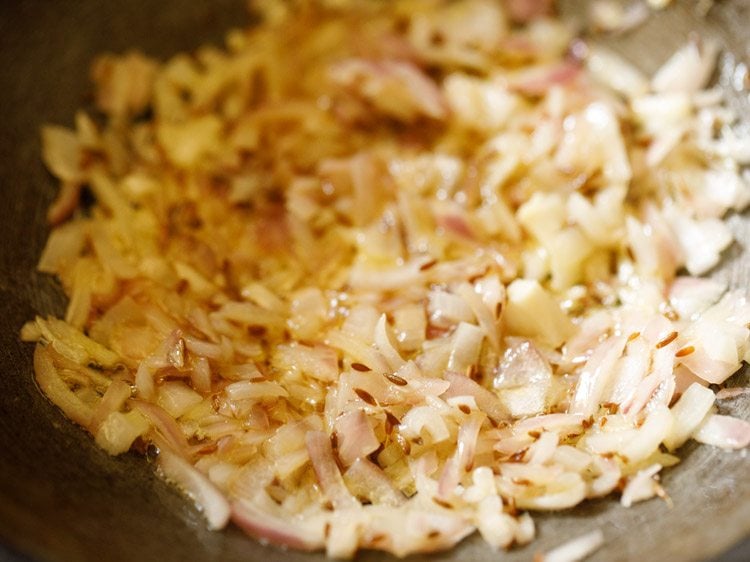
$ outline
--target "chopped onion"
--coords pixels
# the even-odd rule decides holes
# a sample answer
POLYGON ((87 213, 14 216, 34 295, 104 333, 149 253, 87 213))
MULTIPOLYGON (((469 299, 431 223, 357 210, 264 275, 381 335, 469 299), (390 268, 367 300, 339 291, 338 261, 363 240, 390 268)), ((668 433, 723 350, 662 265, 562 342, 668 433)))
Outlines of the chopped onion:
POLYGON ((406 62, 393 60, 373 61, 358 59, 350 59, 340 62, 331 68, 330 73, 335 82, 353 90, 372 103, 383 113, 407 120, 412 120, 421 115, 441 120, 446 114, 445 102, 441 93, 432 81, 416 67, 406 62))
POLYGON ((649 88, 648 80, 642 73, 626 61, 606 48, 596 45, 591 45, 588 50, 586 61, 587 67, 594 77, 601 81, 611 89, 625 95, 629 98, 634 98, 647 92, 649 88))
POLYGON ((374 504, 380 504, 392 506, 402 505, 406 500, 405 496, 396 488, 381 468, 365 458, 360 457, 356 459, 344 474, 344 478, 350 490, 357 496, 365 497, 374 504))
MULTIPOLYGON (((40 389, 112 455, 157 446, 161 471, 195 500, 214 529, 233 521, 261 542, 348 558, 365 548, 403 556, 449 548, 477 529, 493 550, 531 541, 536 531, 528 510, 556 511, 621 490, 625 506, 664 492, 656 473, 680 460, 671 453, 690 438, 729 449, 750 445, 749 422, 716 413, 714 401, 745 390, 712 392, 750 359, 750 300, 721 282, 696 278, 718 265, 736 233, 724 216, 750 205, 750 145, 737 108, 718 85, 707 90, 719 43, 693 37, 650 78, 591 38, 576 40, 549 0, 479 0, 376 3, 314 1, 257 3, 258 25, 229 33, 223 47, 206 47, 159 62, 136 53, 102 55, 92 65, 97 121, 79 111, 72 130, 52 125, 42 128, 43 161, 61 186, 48 215, 53 227, 38 268, 57 277, 69 300, 63 319, 40 317, 22 327, 22 340, 36 343, 34 366, 40 389), (80 212, 84 187, 94 199, 80 212)), ((616 33, 639 22, 647 8, 598 0, 589 6, 594 25, 616 33)), ((595 531, 549 552, 547 560, 579 560, 602 542, 595 531)))
POLYGON ((350 466, 358 459, 365 458, 380 447, 380 442, 377 438, 364 411, 360 409, 342 414, 336 421, 334 425, 337 437, 339 458, 345 466, 350 466))
POLYGON ((658 406, 648 414, 644 423, 638 430, 637 435, 626 444, 619 452, 631 462, 638 462, 645 459, 658 449, 659 445, 670 433, 673 426, 673 417, 669 409, 664 406, 658 406))
POLYGON ((50 171, 61 180, 68 182, 79 182, 83 177, 81 168, 82 152, 80 144, 75 132, 58 126, 48 126, 42 127, 42 153, 45 164, 50 171))
POLYGON ((319 532, 314 528, 310 529, 303 525, 296 522, 290 522, 288 518, 275 515, 262 510, 246 500, 236 500, 231 505, 231 520, 244 531, 264 543, 307 551, 317 550, 323 547, 323 531, 322 524, 319 532))
POLYGON ((673 55, 657 72, 652 79, 652 86, 655 91, 660 92, 678 91, 691 93, 699 90, 705 86, 713 70, 719 47, 717 43, 712 41, 690 41, 673 55))
POLYGON ((48 350, 41 344, 37 344, 34 353, 34 366, 37 383, 43 392, 72 420, 82 426, 86 427, 90 426, 94 411, 76 396, 61 379, 48 350))
POLYGON ((177 484, 200 508, 207 520, 210 529, 215 530, 224 528, 229 520, 231 511, 229 503, 219 490, 201 473, 187 461, 171 451, 167 448, 161 448, 159 455, 159 466, 167 478, 177 484))
POLYGON ((673 450, 681 446, 691 436, 711 410, 717 397, 712 390, 704 387, 697 383, 693 383, 682 395, 671 409, 674 420, 670 433, 664 440, 664 444, 669 450, 673 450))
POLYGON ((601 529, 597 529, 569 541, 544 554, 541 559, 544 562, 577 562, 584 559, 602 546, 605 541, 604 535, 601 529))
POLYGON ((179 418, 194 406, 202 401, 202 397, 183 382, 175 381, 169 381, 160 386, 157 400, 157 404, 163 408, 172 418, 179 418))
POLYGON ((487 414, 492 419, 498 422, 507 419, 508 413, 497 396, 472 380, 468 377, 455 373, 448 372, 444 375, 450 386, 443 396, 449 397, 456 396, 470 396, 474 398, 479 408, 487 414))
POLYGON ((189 448, 187 440, 182 430, 173 418, 166 413, 163 409, 156 405, 142 400, 131 400, 130 404, 132 408, 140 412, 154 427, 172 450, 183 456, 187 456, 187 452, 189 448))
POLYGON ((615 364, 621 355, 626 343, 626 338, 621 336, 608 338, 596 348, 587 362, 579 379, 571 406, 571 412, 585 415, 592 415, 600 402, 605 389, 612 376, 615 364))
POLYGON ((306 438, 306 447, 318 481, 324 493, 337 509, 349 508, 360 505, 348 490, 334 458, 330 440, 323 431, 308 431, 306 438))
POLYGON ((658 491, 658 483, 654 481, 654 477, 663 467, 659 464, 655 464, 645 469, 641 470, 634 476, 629 479, 623 490, 621 498, 621 504, 625 507, 631 507, 633 503, 649 499, 656 495, 658 491))
POLYGON ((98 427, 95 434, 95 438, 98 445, 112 455, 117 455, 125 452, 129 450, 135 439, 145 434, 150 427, 149 423, 137 410, 135 410, 125 413, 114 411, 109 414, 98 427))
POLYGON ((731 399, 739 396, 743 396, 750 393, 750 388, 746 387, 734 387, 730 388, 723 388, 716 393, 715 398, 717 400, 722 400, 731 399))
POLYGON ((726 449, 739 449, 747 447, 750 442, 750 425, 747 421, 729 416, 714 414, 710 414, 700 425, 693 434, 693 438, 702 443, 708 444, 726 449))

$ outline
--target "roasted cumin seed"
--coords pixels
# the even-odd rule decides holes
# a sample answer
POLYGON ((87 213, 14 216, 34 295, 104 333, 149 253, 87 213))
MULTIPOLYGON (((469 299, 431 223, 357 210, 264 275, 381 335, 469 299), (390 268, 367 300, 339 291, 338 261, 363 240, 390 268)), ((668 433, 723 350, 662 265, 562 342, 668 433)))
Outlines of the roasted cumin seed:
POLYGON ((435 266, 438 262, 434 259, 431 260, 421 265, 419 268, 420 271, 425 271, 430 269, 435 266))
POLYGON ((362 372, 367 372, 372 370, 368 367, 368 366, 361 363, 356 362, 351 364, 351 368, 357 371, 362 372))
POLYGON ((400 420, 390 412, 386 410, 385 413, 386 417, 385 424, 385 430, 387 434, 392 433, 394 427, 396 427, 400 424, 400 420))
POLYGON ((267 332, 266 327, 261 325, 252 325, 247 327, 248 335, 258 338, 263 337, 267 332))
POLYGON ((533 483, 529 480, 525 478, 512 478, 511 480, 514 484, 524 486, 531 486, 533 483))
POLYGON ((376 406, 377 402, 371 394, 365 390, 360 388, 355 388, 354 391, 360 399, 361 399, 366 403, 372 406, 376 406))
POLYGON ((601 404, 602 408, 606 409, 610 414, 614 414, 618 413, 619 409, 619 404, 611 402, 606 402, 601 404))
POLYGON ((669 334, 663 339, 656 344, 656 349, 660 349, 668 345, 674 341, 677 337, 678 335, 678 331, 674 331, 669 334))
POLYGON ((509 462, 522 462, 525 455, 529 447, 525 447, 511 455, 509 459, 509 462))
POLYGON ((395 374, 389 373, 385 373, 384 376, 392 383, 398 386, 405 386, 409 383, 406 380, 399 376, 395 374))
POLYGON ((433 497, 432 499, 435 504, 446 509, 453 509, 453 505, 448 502, 442 499, 437 497, 433 497))

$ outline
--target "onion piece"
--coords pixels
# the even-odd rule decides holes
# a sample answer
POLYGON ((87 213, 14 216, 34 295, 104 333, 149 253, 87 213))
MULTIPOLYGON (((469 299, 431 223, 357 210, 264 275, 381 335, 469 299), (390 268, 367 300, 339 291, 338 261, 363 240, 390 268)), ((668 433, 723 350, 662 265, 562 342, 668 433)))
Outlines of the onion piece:
POLYGON ((716 393, 715 400, 721 400, 731 399, 738 396, 742 396, 750 393, 750 387, 733 387, 729 388, 723 388, 716 393))
POLYGON ((707 444, 726 449, 741 449, 747 447, 750 442, 750 423, 744 420, 729 416, 716 414, 708 415, 692 436, 696 441, 707 444))
POLYGON ((672 307, 684 318, 689 319, 705 310, 718 301, 727 289, 726 283, 708 278, 699 278, 683 276, 675 278, 669 289, 669 301, 672 307))
POLYGON ((562 311, 552 295, 539 285, 537 281, 521 279, 517 279, 507 287, 508 300, 504 316, 507 327, 512 334, 538 339, 542 343, 554 348, 562 344, 574 331, 573 325, 562 311))
POLYGON ((654 497, 658 492, 659 488, 659 484, 654 480, 654 476, 662 469, 661 465, 657 463, 645 469, 641 470, 634 476, 629 479, 622 493, 621 500, 621 504, 625 507, 631 507, 633 503, 643 501, 654 497))
POLYGON ((299 343, 294 343, 289 345, 280 345, 276 348, 272 361, 276 367, 287 371, 300 372, 315 379, 326 382, 333 382, 339 377, 338 355, 333 348, 322 345, 309 346, 299 343))
POLYGON ((70 183, 66 182, 61 185, 60 190, 55 200, 48 210, 47 215, 47 220, 51 225, 56 226, 63 222, 72 216, 80 203, 80 198, 82 191, 82 185, 77 183, 70 183))
POLYGON ((211 369, 209 361, 204 357, 198 357, 193 361, 190 378, 193 388, 205 395, 211 391, 211 369))
POLYGON ((92 409, 75 395, 61 379, 55 367, 49 352, 43 344, 37 344, 34 353, 34 366, 36 381, 40 388, 51 401, 64 412, 66 416, 83 427, 89 427, 94 413, 92 409))
POLYGON ((613 90, 630 98, 634 98, 649 92, 649 83, 645 76, 635 67, 611 51, 598 45, 591 45, 588 50, 586 61, 587 69, 601 82, 613 90))
POLYGON ((508 337, 506 341, 507 347, 494 379, 493 384, 503 403, 513 417, 523 417, 538 414, 544 410, 547 406, 549 392, 552 382, 552 371, 548 362, 541 354, 530 340, 508 337))
POLYGON ((89 427, 90 431, 95 434, 98 430, 100 425, 111 413, 119 410, 131 396, 131 385, 121 379, 116 379, 112 381, 92 415, 89 427))
MULTIPOLYGON (((655 350, 651 359, 651 372, 638 384, 631 399, 625 401, 622 405, 622 411, 631 418, 640 412, 647 404, 651 404, 658 388, 665 383, 674 383, 674 373, 675 354, 677 350, 677 340, 655 350)), ((671 400, 671 394, 661 401, 667 406, 671 400)))
POLYGON ((370 102, 383 113, 404 121, 412 121, 421 115, 435 119, 442 119, 446 117, 446 105, 442 94, 433 81, 414 65, 403 61, 392 60, 372 61, 361 59, 349 59, 337 63, 331 67, 329 73, 334 82, 345 87, 350 88, 370 102))
POLYGON ((80 365, 86 365, 91 362, 106 368, 114 368, 120 360, 118 355, 104 346, 63 321, 52 317, 45 319, 37 316, 36 321, 42 336, 52 347, 59 354, 80 365))
POLYGON ((670 433, 664 440, 664 445, 671 451, 681 446, 694 432, 709 413, 714 404, 716 397, 712 390, 704 387, 697 383, 693 383, 682 395, 671 409, 674 419, 670 433))
POLYGON ((344 466, 351 466, 357 459, 365 458, 380 447, 380 442, 376 436, 365 412, 361 409, 356 409, 343 414, 336 419, 334 426, 338 444, 338 454, 344 466))
POLYGON ((409 410, 406 415, 402 418, 399 431, 405 437, 412 439, 421 438, 423 431, 426 431, 430 436, 433 442, 437 443, 445 441, 450 437, 450 433, 441 414, 434 408, 426 405, 416 407, 409 410))
POLYGON ((167 448, 160 448, 158 460, 159 466, 166 478, 177 484, 196 504, 200 508, 207 520, 209 529, 216 530, 224 528, 229 520, 231 512, 229 503, 219 490, 199 471, 187 461, 167 448))
POLYGON ((130 412, 124 413, 113 411, 104 419, 95 432, 95 437, 96 443, 111 455, 117 455, 125 452, 129 450, 136 438, 145 434, 150 429, 150 424, 137 410, 131 410, 130 412))
POLYGON ((47 167, 57 178, 66 182, 79 183, 84 177, 81 169, 82 153, 82 148, 75 132, 62 127, 46 125, 42 129, 42 156, 47 167))
POLYGON ((189 446, 185 435, 175 420, 160 407, 152 403, 137 399, 131 399, 128 403, 132 408, 137 410, 148 419, 161 436, 166 442, 171 450, 186 458, 188 457, 189 446))
POLYGON ((673 424, 673 417, 670 411, 666 406, 660 405, 650 412, 642 425, 638 430, 637 435, 621 448, 618 453, 627 458, 629 462, 636 463, 645 459, 657 450, 661 442, 670 434, 673 424))
POLYGON ((228 398, 232 400, 246 400, 250 399, 254 400, 271 399, 279 397, 288 397, 289 393, 284 387, 277 382, 271 381, 260 381, 243 380, 227 385, 224 390, 228 398))
POLYGON ((534 97, 546 95, 554 86, 574 85, 576 79, 581 76, 581 67, 577 62, 565 61, 558 64, 540 65, 515 73, 510 80, 508 86, 511 91, 528 96, 534 97))
POLYGON ((260 509, 249 501, 240 499, 231 503, 231 520, 246 533, 264 543, 306 551, 313 551, 324 548, 323 530, 322 525, 319 532, 287 517, 276 515, 260 509))
POLYGON ((333 504, 335 509, 348 509, 360 505, 347 489, 334 457, 330 439, 323 431, 309 431, 305 437, 306 446, 315 474, 324 494, 333 504))
POLYGON ((471 322, 475 319, 470 304, 461 296, 442 290, 432 290, 428 295, 429 299, 428 308, 431 323, 437 326, 444 327, 449 327, 460 322, 471 322))
POLYGON ((463 475, 472 468, 477 445, 477 441, 482 424, 485 418, 484 414, 474 411, 465 422, 460 425, 455 451, 452 457, 445 462, 438 486, 438 492, 441 497, 448 498, 453 494, 463 475))
POLYGON ((541 17, 548 16, 553 12, 554 4, 552 0, 506 0, 505 7, 511 20, 517 23, 527 23, 533 20, 541 17))
POLYGON ((555 453, 559 443, 559 436, 553 432, 544 432, 529 448, 526 456, 528 464, 546 464, 552 458, 555 453))
POLYGON ((148 401, 153 398, 155 394, 156 388, 154 381, 154 375, 147 361, 142 361, 139 365, 136 371, 134 384, 138 397, 148 401))
POLYGON ((703 88, 710 77, 719 51, 719 44, 715 41, 705 40, 699 41, 693 40, 674 53, 654 75, 652 79, 652 88, 658 92, 670 92, 675 91, 693 93, 703 88))
POLYGON ((607 385, 612 376, 616 362, 620 358, 626 343, 626 338, 622 336, 608 338, 596 348, 587 362, 580 376, 569 411, 575 414, 592 415, 597 409, 607 385))
POLYGON ((452 510, 443 509, 435 505, 426 507, 413 499, 396 509, 379 505, 365 506, 363 510, 371 522, 363 540, 363 546, 367 548, 375 548, 389 552, 399 557, 404 557, 407 553, 432 552, 450 548, 474 531, 475 527, 464 517, 452 510), (379 536, 381 540, 373 540, 379 536))
POLYGON ((613 459, 596 456, 594 458, 594 465, 599 473, 589 484, 589 489, 586 497, 603 497, 611 493, 617 487, 621 480, 622 472, 618 463, 613 459))
POLYGON ((373 504, 392 506, 398 506, 406 503, 406 497, 397 489, 389 478, 380 467, 365 458, 361 457, 354 461, 344 474, 344 479, 352 493, 357 496, 366 498, 373 504))
POLYGON ((474 365, 478 362, 482 344, 484 339, 484 333, 480 328, 473 324, 461 322, 453 333, 450 352, 447 364, 447 369, 456 372, 466 372, 474 365))
POLYGON ((157 404, 167 412, 173 418, 179 418, 203 400, 201 396, 186 384, 180 381, 166 381, 158 388, 157 404))
POLYGON ((493 313, 489 308, 475 288, 467 283, 463 283, 456 289, 456 293, 468 304, 472 311, 485 335, 495 351, 499 351, 500 346, 498 330, 493 313))
POLYGON ((585 418, 583 414, 575 414, 557 413, 555 414, 547 414, 533 417, 518 421, 514 426, 513 433, 520 434, 527 433, 531 431, 547 431, 572 429, 581 425, 585 418))
POLYGON ((446 398, 458 396, 472 396, 475 400, 479 408, 489 416, 493 421, 498 422, 509 419, 509 414, 497 396, 468 377, 459 373, 446 372, 444 376, 446 380, 451 384, 448 390, 443 394, 446 398))
POLYGON ((493 549, 506 548, 513 542, 518 525, 513 517, 503 512, 503 508, 502 501, 498 495, 494 494, 486 497, 479 502, 476 518, 477 528, 483 538, 493 549))
POLYGON ((391 370, 395 371, 402 367, 405 363, 395 346, 392 340, 387 323, 386 314, 382 314, 379 319, 375 329, 374 340, 377 347, 386 360, 391 370))
POLYGON ((601 547, 605 541, 604 535, 601 529, 596 529, 590 532, 569 541, 542 555, 541 562, 576 562, 581 561, 601 547))
POLYGON ((573 507, 582 501, 586 496, 586 485, 580 475, 576 473, 566 472, 561 474, 539 495, 532 495, 522 494, 515 497, 516 504, 519 508, 526 509, 531 509, 543 511, 553 511, 573 507))

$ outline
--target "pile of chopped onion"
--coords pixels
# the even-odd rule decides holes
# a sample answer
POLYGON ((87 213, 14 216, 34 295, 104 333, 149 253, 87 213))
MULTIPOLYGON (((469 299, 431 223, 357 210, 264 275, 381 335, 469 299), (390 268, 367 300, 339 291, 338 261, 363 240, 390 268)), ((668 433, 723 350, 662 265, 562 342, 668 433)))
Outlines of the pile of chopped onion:
MULTIPOLYGON (((691 40, 650 77, 595 43, 584 45, 552 14, 551 2, 507 0, 256 3, 262 24, 228 33, 224 49, 207 46, 160 63, 137 53, 100 56, 93 65, 96 110, 76 114, 74 129, 48 125, 42 132, 45 163, 62 185, 49 216, 53 228, 38 268, 59 278, 70 299, 65 319, 39 317, 23 327, 23 339, 37 342, 34 363, 38 384, 50 399, 112 455, 152 444, 159 452, 158 468, 202 509, 212 530, 231 521, 262 542, 349 558, 361 547, 400 555, 447 549, 477 530, 493 550, 529 542, 535 534, 530 512, 567 509, 589 498, 618 494, 624 507, 665 493, 658 480, 660 471, 680 461, 674 452, 690 439, 730 450, 750 443, 750 425, 717 410, 715 392, 749 357, 750 304, 743 294, 707 277, 733 239, 722 217, 750 203, 750 140, 734 130, 737 118, 719 90, 707 86, 719 47, 709 41, 691 40), (83 191, 93 195, 93 205, 80 206, 83 191)), ((605 539, 596 531, 549 553, 548 560, 579 560, 605 539)))

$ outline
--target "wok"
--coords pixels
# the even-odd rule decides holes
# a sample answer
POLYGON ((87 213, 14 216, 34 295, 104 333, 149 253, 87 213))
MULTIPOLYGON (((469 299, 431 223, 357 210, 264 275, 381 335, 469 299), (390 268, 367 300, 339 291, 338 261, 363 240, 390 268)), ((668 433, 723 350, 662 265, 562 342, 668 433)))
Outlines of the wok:
MULTIPOLYGON (((75 109, 88 102, 88 66, 94 54, 106 50, 120 52, 136 47, 158 58, 208 42, 219 42, 227 28, 248 23, 242 2, 234 0, 163 0, 157 3, 145 0, 65 1, 25 0, 0 4, 0 183, 5 200, 0 206, 0 526, 0 559, 65 561, 122 560, 282 560, 305 562, 321 561, 324 557, 262 547, 233 527, 218 533, 207 531, 201 516, 179 493, 157 478, 147 460, 130 453, 114 459, 98 448, 88 434, 70 422, 37 391, 32 378, 32 347, 17 340, 21 325, 37 313, 61 313, 64 309, 63 293, 54 281, 33 271, 46 236, 44 213, 56 186, 41 164, 38 130, 43 122, 71 124, 75 109)), ((467 540, 453 552, 435 555, 429 560, 530 560, 536 553, 598 526, 603 529, 608 544, 589 560, 596 561, 750 559, 750 491, 749 462, 742 453, 727 453, 710 447, 688 446, 683 450, 684 462, 663 476, 675 507, 656 499, 625 510, 613 499, 598 501, 563 514, 536 517, 540 538, 527 547, 504 555, 492 553, 480 539, 467 540)), ((750 52, 750 1, 718 1, 704 20, 695 16, 695 2, 683 2, 655 15, 636 32, 610 40, 613 47, 650 72, 682 42, 690 29, 715 35, 742 61, 750 52)), ((750 279, 750 254, 741 247, 750 241, 750 219, 738 215, 730 220, 740 239, 715 274, 738 286, 747 286, 750 279)), ((750 399, 739 397, 722 408, 730 413, 750 419, 750 399)), ((734 95, 749 118, 747 92, 734 95)), ((575 16, 583 5, 572 1, 563 6, 575 16)), ((740 373, 730 382, 746 385, 747 373, 740 373)), ((359 560, 383 559, 381 554, 365 553, 359 560)))

